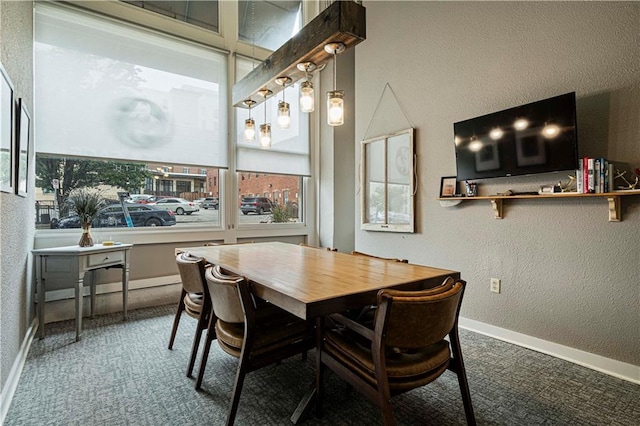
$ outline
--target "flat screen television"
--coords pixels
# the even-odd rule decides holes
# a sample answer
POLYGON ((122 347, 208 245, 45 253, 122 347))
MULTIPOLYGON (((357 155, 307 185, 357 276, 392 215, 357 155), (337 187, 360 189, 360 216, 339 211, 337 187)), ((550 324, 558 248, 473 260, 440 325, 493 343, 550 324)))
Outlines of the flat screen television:
POLYGON ((578 169, 578 157, 575 91, 566 94, 454 123, 454 134, 457 174, 458 181, 543 173, 578 169))

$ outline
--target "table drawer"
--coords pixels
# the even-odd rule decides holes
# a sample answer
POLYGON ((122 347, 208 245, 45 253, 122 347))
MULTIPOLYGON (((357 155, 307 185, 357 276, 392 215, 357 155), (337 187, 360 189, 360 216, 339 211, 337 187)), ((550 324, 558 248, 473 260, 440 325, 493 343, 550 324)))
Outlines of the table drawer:
POLYGON ((94 254, 88 256, 88 262, 87 266, 91 267, 104 265, 105 266, 112 264, 120 264, 124 262, 125 255, 124 251, 119 251, 115 252, 110 252, 94 254))

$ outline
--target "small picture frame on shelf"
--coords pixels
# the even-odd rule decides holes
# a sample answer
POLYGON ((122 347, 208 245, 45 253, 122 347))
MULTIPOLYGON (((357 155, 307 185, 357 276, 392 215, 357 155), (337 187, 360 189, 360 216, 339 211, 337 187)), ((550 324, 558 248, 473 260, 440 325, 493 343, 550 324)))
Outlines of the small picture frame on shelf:
POLYGON ((441 179, 440 194, 440 198, 455 197, 457 192, 457 176, 448 176, 446 177, 442 177, 441 179))

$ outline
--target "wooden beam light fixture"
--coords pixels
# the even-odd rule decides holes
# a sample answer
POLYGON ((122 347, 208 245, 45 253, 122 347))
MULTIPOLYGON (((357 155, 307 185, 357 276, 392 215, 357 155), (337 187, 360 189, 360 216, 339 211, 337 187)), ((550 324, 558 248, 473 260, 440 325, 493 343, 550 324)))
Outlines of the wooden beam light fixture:
POLYGON ((310 69, 305 63, 313 64, 315 69, 319 69, 334 58, 334 52, 328 52, 325 48, 326 44, 339 43, 344 45, 346 50, 358 44, 366 39, 366 31, 365 8, 360 4, 353 1, 335 1, 305 26, 289 40, 241 80, 233 86, 232 95, 233 107, 248 108, 247 99, 255 102, 252 106, 264 102, 267 96, 260 96, 261 91, 268 90, 275 94, 284 89, 286 85, 278 85, 277 80, 285 75, 291 80, 290 85, 307 76, 310 69))

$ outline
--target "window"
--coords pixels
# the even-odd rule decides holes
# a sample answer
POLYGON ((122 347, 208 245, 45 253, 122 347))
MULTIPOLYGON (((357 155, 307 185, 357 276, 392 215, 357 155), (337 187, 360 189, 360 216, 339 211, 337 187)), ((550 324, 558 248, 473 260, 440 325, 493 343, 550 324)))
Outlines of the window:
POLYGON ((187 0, 179 1, 168 1, 164 0, 158 1, 136 1, 122 0, 123 2, 181 21, 216 32, 218 31, 218 1, 208 1, 204 0, 192 1, 187 0))
MULTIPOLYGON (((38 228, 49 228, 50 219, 66 214, 64 208, 70 185, 100 188, 109 199, 117 201, 118 192, 127 192, 150 204, 173 196, 191 201, 209 196, 237 206, 237 214, 228 221, 241 224, 273 223, 271 207, 287 209, 293 222, 301 222, 305 180, 311 173, 309 154, 309 116, 299 112, 297 84, 291 86, 251 112, 258 125, 266 119, 274 123, 272 149, 264 150, 251 143, 235 143, 237 129, 242 129, 248 111, 229 108, 229 60, 236 64, 235 76, 240 79, 254 67, 254 61, 208 47, 212 44, 221 49, 235 45, 236 34, 208 34, 192 27, 200 20, 209 24, 208 31, 218 31, 218 1, 192 1, 112 2, 109 10, 113 17, 101 17, 101 9, 86 2, 80 7, 69 7, 70 2, 36 2, 34 39, 35 100, 39 107, 33 124, 37 129, 37 173, 38 228), (289 130, 278 129, 275 122, 277 104, 284 95, 291 108, 292 120, 289 130), (243 216, 241 209, 243 195, 268 199, 270 204, 259 215, 250 212, 243 216), (141 27, 129 22, 130 18, 146 15, 141 27), (231 157, 236 159, 232 174, 225 173, 231 157), (231 187, 239 189, 230 200, 223 199, 231 187), (176 20, 154 18, 152 13, 160 13, 176 20), (195 9, 213 14, 204 19, 195 9), (139 10, 132 14, 133 5, 146 9, 149 13, 139 10), (236 150, 236 155, 229 155, 229 146, 236 150), (279 193, 289 191, 286 201, 279 193), (53 188, 53 181, 59 182, 59 188, 53 188), (235 38, 227 43, 226 36, 235 38)), ((256 1, 239 2, 239 37, 244 43, 254 40, 258 46, 276 49, 301 27, 302 1, 256 1), (254 11, 256 27, 248 21, 254 11)), ((233 239, 234 228, 220 222, 226 209, 202 209, 189 215, 177 215, 176 224, 169 227, 154 227, 154 231, 203 224, 208 230, 225 231, 233 239)), ((238 49, 246 54, 248 47, 241 42, 238 49)), ((224 7, 221 13, 229 13, 234 7, 224 7)))
MULTIPOLYGON (((66 215, 65 200, 72 187, 98 187, 108 199, 118 201, 117 191, 156 196, 176 196, 192 200, 201 196, 201 189, 216 196, 219 170, 228 167, 227 136, 227 55, 198 45, 66 7, 38 2, 36 6, 35 37, 35 102, 39 107, 34 124, 37 129, 37 197, 41 205, 50 204, 49 219, 66 215), (201 175, 190 175, 188 170, 201 170, 201 175), (60 182, 58 189, 53 188, 52 180, 60 182), (189 164, 197 157, 203 164, 189 164)), ((179 217, 176 226, 203 224, 221 226, 217 211, 193 213, 188 219, 179 217)), ((46 220, 37 216, 38 227, 46 227, 46 220)))
POLYGON ((284 194, 289 194, 290 192, 300 193, 300 188, 302 184, 302 178, 298 176, 294 176, 272 175, 270 174, 258 180, 254 179, 243 182, 239 182, 239 193, 244 194, 240 196, 240 209, 239 224, 271 223, 271 218, 267 217, 271 212, 263 202, 261 213, 257 214, 257 206, 242 208, 243 200, 257 197, 261 199, 268 199, 274 205, 280 205, 289 212, 288 222, 299 222, 302 220, 299 207, 301 200, 284 198, 284 194), (278 198, 279 192, 283 192, 283 199, 278 198), (271 193, 274 197, 269 197, 271 193))
POLYGON ((276 50, 300 30, 302 21, 302 1, 253 1, 238 1, 238 16, 239 40, 271 50, 276 50))

